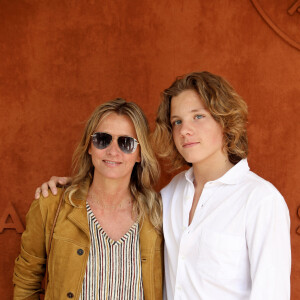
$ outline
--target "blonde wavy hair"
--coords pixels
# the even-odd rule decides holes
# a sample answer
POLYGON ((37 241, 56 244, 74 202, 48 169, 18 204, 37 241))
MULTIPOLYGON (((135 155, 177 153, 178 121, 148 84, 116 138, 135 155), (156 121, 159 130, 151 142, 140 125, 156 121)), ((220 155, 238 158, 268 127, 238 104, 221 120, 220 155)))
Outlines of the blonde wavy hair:
POLYGON ((132 102, 126 102, 124 99, 119 98, 105 103, 96 108, 87 122, 85 128, 82 138, 73 155, 73 173, 71 185, 65 190, 71 202, 73 197, 80 198, 85 196, 93 179, 94 168, 90 154, 88 152, 91 142, 91 136, 95 131, 101 119, 111 113, 127 116, 131 119, 135 129, 140 148, 141 162, 135 164, 131 176, 129 187, 134 200, 133 208, 137 215, 139 220, 143 220, 146 214, 155 228, 161 231, 162 225, 162 208, 161 199, 158 193, 156 193, 153 187, 156 184, 160 174, 159 166, 152 147, 149 140, 149 128, 147 120, 144 114, 138 105, 132 102))
POLYGON ((156 127, 152 137, 152 143, 158 156, 170 162, 170 171, 175 170, 185 165, 192 165, 187 163, 177 150, 172 137, 172 127, 170 121, 170 110, 172 97, 176 96, 186 90, 193 90, 197 92, 212 116, 222 127, 224 136, 224 150, 228 153, 228 157, 231 163, 235 164, 248 155, 248 142, 246 126, 247 124, 247 106, 245 102, 225 79, 221 77, 205 71, 201 72, 193 72, 176 78, 172 85, 161 93, 162 102, 159 107, 156 120, 156 127))

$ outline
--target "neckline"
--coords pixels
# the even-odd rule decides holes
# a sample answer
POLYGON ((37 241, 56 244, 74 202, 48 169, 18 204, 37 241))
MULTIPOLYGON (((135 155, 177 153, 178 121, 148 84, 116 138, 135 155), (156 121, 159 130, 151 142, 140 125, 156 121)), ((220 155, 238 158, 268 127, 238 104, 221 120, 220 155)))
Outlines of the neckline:
POLYGON ((138 228, 139 224, 136 220, 129 229, 119 240, 115 240, 110 237, 105 231, 95 216, 91 208, 88 203, 87 201, 86 203, 87 211, 90 217, 90 220, 94 223, 97 230, 112 246, 119 245, 123 244, 134 232, 138 228))

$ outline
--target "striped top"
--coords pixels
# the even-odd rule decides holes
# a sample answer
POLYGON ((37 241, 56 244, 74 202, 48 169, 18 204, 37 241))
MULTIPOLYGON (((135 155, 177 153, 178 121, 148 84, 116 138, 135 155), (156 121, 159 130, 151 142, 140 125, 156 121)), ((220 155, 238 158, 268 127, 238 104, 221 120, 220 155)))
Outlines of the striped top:
POLYGON ((137 221, 119 241, 112 240, 105 232, 95 217, 90 207, 87 202, 87 211, 91 241, 89 257, 88 260, 81 293, 79 300, 144 300, 143 292, 141 264, 139 242, 139 227, 137 221))

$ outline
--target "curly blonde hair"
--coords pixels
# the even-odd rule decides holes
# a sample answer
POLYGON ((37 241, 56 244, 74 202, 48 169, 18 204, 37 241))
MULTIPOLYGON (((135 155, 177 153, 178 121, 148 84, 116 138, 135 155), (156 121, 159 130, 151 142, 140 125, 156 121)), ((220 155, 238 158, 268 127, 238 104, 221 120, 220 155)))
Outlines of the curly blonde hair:
POLYGON ((102 118, 112 113, 129 117, 133 123, 139 143, 140 148, 141 162, 135 164, 131 176, 129 188, 134 199, 133 209, 137 214, 138 220, 142 220, 147 214, 151 223, 160 231, 162 227, 162 207, 160 195, 152 188, 157 182, 160 172, 159 165, 149 140, 149 128, 147 120, 144 114, 139 106, 132 102, 126 102, 124 99, 119 98, 105 103, 96 108, 87 122, 82 138, 73 155, 73 174, 71 184, 66 191, 71 202, 73 196, 80 199, 86 194, 90 184, 93 180, 94 168, 90 154, 88 152, 91 141, 91 135, 93 134, 102 118))
POLYGON ((214 120, 220 124, 223 130, 224 138, 224 150, 228 153, 228 157, 231 163, 235 164, 242 159, 247 157, 248 151, 248 143, 246 126, 247 124, 247 106, 245 102, 236 92, 233 88, 224 78, 205 71, 201 72, 193 72, 177 78, 170 87, 164 90, 161 94, 162 101, 157 112, 156 127, 152 137, 152 143, 159 157, 166 159, 170 162, 170 172, 188 164, 177 150, 172 137, 172 127, 170 121, 170 109, 172 97, 176 96, 186 90, 195 90, 203 101, 214 120))

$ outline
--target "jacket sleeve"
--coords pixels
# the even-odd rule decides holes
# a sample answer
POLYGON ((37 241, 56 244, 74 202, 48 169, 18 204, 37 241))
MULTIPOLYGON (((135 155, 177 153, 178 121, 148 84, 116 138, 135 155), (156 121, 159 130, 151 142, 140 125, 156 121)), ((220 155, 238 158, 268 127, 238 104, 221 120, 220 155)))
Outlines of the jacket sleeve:
POLYGON ((45 228, 40 208, 40 204, 41 198, 33 202, 26 216, 26 228, 21 238, 21 250, 19 256, 16 258, 13 277, 14 289, 14 299, 33 299, 31 300, 39 299, 39 294, 42 292, 41 285, 45 272, 46 260, 45 237, 45 228))

